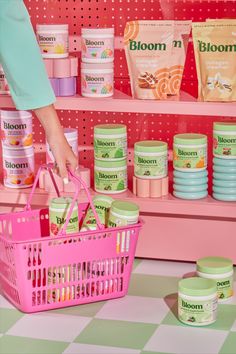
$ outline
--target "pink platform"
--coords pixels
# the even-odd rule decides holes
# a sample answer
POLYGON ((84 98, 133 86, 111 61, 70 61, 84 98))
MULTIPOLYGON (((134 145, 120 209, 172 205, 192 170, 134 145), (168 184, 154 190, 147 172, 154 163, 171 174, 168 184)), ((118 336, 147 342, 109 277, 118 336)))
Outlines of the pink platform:
MULTIPOLYGON (((229 103, 197 102, 197 81, 192 41, 189 43, 180 99, 172 98, 166 101, 144 101, 131 99, 126 61, 121 40, 127 20, 140 19, 191 19, 195 21, 202 21, 209 17, 214 18, 236 18, 235 0, 215 0, 211 1, 199 0, 145 0, 128 1, 122 0, 106 1, 102 0, 90 1, 57 0, 49 2, 41 2, 34 0, 24 0, 30 11, 33 24, 54 22, 63 23, 68 22, 70 26, 70 49, 76 57, 80 58, 80 43, 81 27, 114 26, 116 38, 115 43, 115 94, 114 99, 94 99, 82 98, 79 94, 71 98, 58 98, 56 105, 62 124, 68 126, 79 129, 80 164, 93 169, 93 128, 95 124, 106 123, 125 123, 128 128, 129 162, 129 191, 117 197, 139 203, 145 224, 139 240, 136 255, 142 257, 186 260, 193 261, 201 256, 216 254, 232 258, 236 264, 236 239, 235 235, 236 223, 236 202, 231 203, 215 201, 211 196, 212 150, 212 130, 214 121, 236 121, 236 102, 229 103), (132 187, 132 154, 134 142, 146 139, 156 139, 167 141, 170 149, 172 149, 173 136, 178 133, 191 132, 207 134, 209 139, 209 174, 210 180, 209 191, 210 195, 206 199, 197 201, 187 201, 174 198, 171 194, 161 198, 138 198, 131 193, 132 187)), ((7 208, 7 203, 25 203, 28 191, 10 191, 3 188, 0 192, 1 202, 6 203, 1 209, 7 208)), ((45 138, 43 130, 38 121, 34 119, 35 142, 37 151, 43 151, 45 138)), ((34 205, 45 205, 50 197, 45 192, 38 190, 34 201, 34 205)), ((12 107, 11 99, 6 97, 0 99, 0 107, 12 107)), ((172 190, 172 179, 170 166, 170 193, 172 190)), ((85 199, 82 191, 80 198, 81 202, 85 199)))

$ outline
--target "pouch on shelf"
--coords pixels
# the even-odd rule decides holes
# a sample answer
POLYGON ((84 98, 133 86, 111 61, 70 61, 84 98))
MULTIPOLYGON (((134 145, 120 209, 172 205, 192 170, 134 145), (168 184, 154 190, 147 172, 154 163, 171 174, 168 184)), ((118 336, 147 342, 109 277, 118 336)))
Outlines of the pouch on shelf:
POLYGON ((131 84, 132 97, 140 99, 166 99, 169 74, 169 63, 171 56, 172 46, 174 35, 174 21, 131 21, 126 24, 124 36, 124 40, 125 50, 131 84))
POLYGON ((225 20, 223 21, 211 21, 204 23, 193 23, 193 38, 198 80, 198 99, 206 101, 236 101, 236 23, 233 23, 232 20, 225 20))
POLYGON ((172 52, 170 60, 169 73, 169 77, 167 91, 167 95, 179 95, 183 75, 186 56, 188 45, 189 37, 191 29, 191 25, 192 21, 191 20, 187 21, 174 21, 174 37, 172 47, 172 52))

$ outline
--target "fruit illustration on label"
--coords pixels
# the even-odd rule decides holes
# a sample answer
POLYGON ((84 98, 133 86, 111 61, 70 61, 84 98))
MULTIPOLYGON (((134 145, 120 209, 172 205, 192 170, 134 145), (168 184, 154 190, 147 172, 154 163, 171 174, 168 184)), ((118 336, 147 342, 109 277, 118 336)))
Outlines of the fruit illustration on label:
POLYGON ((109 158, 109 153, 104 153, 103 155, 102 153, 102 158, 109 158))
POLYGON ((93 52, 91 53, 92 57, 96 57, 97 55, 97 53, 95 52, 93 52))
POLYGON ((104 190, 109 191, 107 190, 112 190, 112 189, 111 185, 108 185, 104 187, 104 190))
POLYGON ((223 151, 223 155, 224 155, 228 156, 231 155, 231 148, 224 148, 223 151))
POLYGON ((218 299, 224 299, 225 295, 224 297, 224 293, 220 293, 218 297, 220 298, 218 299))
POLYGON ((144 174, 146 176, 150 176, 151 172, 150 174, 150 171, 145 171, 144 174))
POLYGON ((11 179, 11 183, 17 185, 21 184, 21 180, 16 177, 14 177, 11 179))
POLYGON ((1 130, 1 140, 5 140, 6 136, 5 138, 5 134, 4 130, 1 130))
POLYGON ((204 156, 203 158, 202 156, 197 164, 196 163, 196 168, 204 168, 205 164, 204 156))
POLYGON ((115 156, 113 157, 118 158, 122 158, 123 156, 123 149, 119 148, 121 149, 119 149, 115 152, 115 156))
POLYGON ((34 174, 32 173, 30 173, 27 178, 26 178, 24 182, 26 185, 30 185, 33 184, 34 180, 34 174))
POLYGON ((120 181, 117 186, 117 190, 124 190, 125 188, 125 186, 124 181, 120 181))
POLYGON ((59 231, 58 226, 56 224, 52 223, 51 222, 51 227, 50 228, 53 235, 57 235, 59 231))
POLYGON ((65 49, 63 44, 57 44, 55 47, 55 53, 58 54, 64 54, 65 53, 65 49))
POLYGON ((188 318, 188 322, 193 322, 191 323, 196 322, 195 316, 194 318, 193 316, 188 318))
POLYGON ((10 145, 17 146, 18 146, 20 142, 19 141, 15 139, 11 139, 10 141, 10 145))
POLYGON ((32 134, 28 134, 25 139, 23 143, 23 146, 31 146, 33 142, 33 138, 32 134))

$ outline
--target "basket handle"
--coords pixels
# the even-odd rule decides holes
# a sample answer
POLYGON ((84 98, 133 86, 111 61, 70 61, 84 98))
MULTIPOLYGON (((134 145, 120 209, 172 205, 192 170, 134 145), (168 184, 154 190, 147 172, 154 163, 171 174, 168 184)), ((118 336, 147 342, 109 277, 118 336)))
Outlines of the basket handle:
MULTIPOLYGON (((89 204, 92 210, 97 223, 97 225, 100 230, 104 229, 104 227, 101 223, 95 208, 88 188, 86 184, 81 178, 82 177, 76 176, 69 168, 68 171, 69 179, 75 184, 76 188, 74 196, 68 213, 66 219, 65 223, 60 231, 59 230, 58 236, 61 235, 66 234, 66 229, 73 211, 74 207, 80 191, 80 185, 82 185, 86 193, 89 204)), ((39 177, 42 171, 42 170, 46 169, 48 171, 54 186, 57 196, 60 197, 60 193, 58 188, 54 177, 52 171, 53 164, 44 164, 40 166, 36 175, 34 183, 26 205, 23 211, 27 211, 31 210, 31 204, 33 196, 35 192, 36 187, 39 180, 39 177)))
POLYGON ((36 175, 31 191, 26 205, 24 209, 24 211, 28 211, 31 210, 31 204, 33 196, 39 180, 40 175, 43 170, 47 170, 48 171, 57 195, 59 197, 60 197, 60 193, 54 177, 52 171, 53 164, 42 164, 39 168, 36 175))
POLYGON ((78 199, 78 195, 80 190, 80 184, 82 185, 86 193, 89 204, 93 212, 99 230, 103 230, 105 228, 104 227, 101 223, 93 203, 89 190, 86 184, 81 178, 81 177, 76 175, 71 171, 73 170, 68 169, 68 172, 70 180, 77 186, 69 211, 67 215, 66 220, 61 230, 59 231, 58 236, 60 236, 66 234, 66 229, 73 211, 75 204, 76 200, 78 199))

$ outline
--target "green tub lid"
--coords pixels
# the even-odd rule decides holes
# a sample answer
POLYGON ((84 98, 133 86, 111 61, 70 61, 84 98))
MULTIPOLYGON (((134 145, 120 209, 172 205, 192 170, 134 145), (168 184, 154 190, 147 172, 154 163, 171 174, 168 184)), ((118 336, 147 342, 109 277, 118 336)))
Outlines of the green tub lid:
POLYGON ((230 272, 233 268, 233 263, 230 259, 222 257, 206 257, 199 259, 197 262, 197 269, 199 272, 211 274, 221 274, 230 272))
POLYGON ((175 144, 186 145, 202 145, 207 143, 207 136, 202 134, 189 134, 185 133, 187 134, 178 134, 174 136, 174 142, 175 144))
POLYGON ((217 292, 217 288, 216 283, 214 280, 197 277, 191 277, 193 278, 188 278, 180 280, 179 283, 179 292, 180 292, 185 295, 194 296, 206 296, 211 295, 217 292))
POLYGON ((168 146, 166 142, 159 141, 155 140, 146 140, 144 141, 140 141, 135 143, 134 146, 135 151, 140 152, 148 152, 152 153, 159 152, 167 152, 167 150, 168 146))

